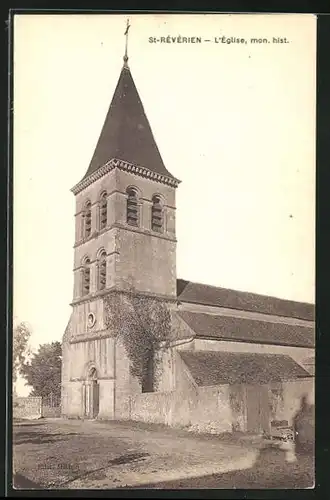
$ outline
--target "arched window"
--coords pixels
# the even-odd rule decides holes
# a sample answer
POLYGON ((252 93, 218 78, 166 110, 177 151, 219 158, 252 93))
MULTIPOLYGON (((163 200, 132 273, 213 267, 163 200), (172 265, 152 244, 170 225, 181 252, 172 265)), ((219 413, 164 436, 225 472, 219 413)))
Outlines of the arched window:
POLYGON ((92 202, 88 201, 85 206, 84 217, 84 234, 85 238, 88 238, 91 234, 91 224, 92 220, 91 209, 91 203, 92 202))
POLYGON ((102 251, 99 258, 98 267, 98 274, 99 272, 98 281, 98 286, 99 290, 102 290, 106 288, 106 252, 102 251))
POLYGON ((84 265, 82 273, 82 294, 85 295, 89 294, 90 292, 90 259, 88 258, 86 258, 84 262, 84 265))
POLYGON ((130 188, 127 191, 128 198, 127 199, 127 223, 134 226, 138 226, 138 201, 136 189, 130 188))
POLYGON ((152 211, 151 224, 152 230, 158 232, 162 232, 163 230, 163 210, 161 200, 159 196, 155 195, 152 199, 152 211))
POLYGON ((98 376, 97 378, 97 371, 95 367, 91 367, 88 374, 88 379, 91 380, 97 380, 98 376))
POLYGON ((151 348, 147 352, 144 364, 144 367, 142 381, 142 391, 143 393, 148 392, 154 392, 154 352, 151 348))
POLYGON ((99 222, 99 226, 100 230, 104 229, 107 225, 107 193, 105 192, 103 193, 102 194, 100 199, 99 212, 99 217, 100 215, 99 222))

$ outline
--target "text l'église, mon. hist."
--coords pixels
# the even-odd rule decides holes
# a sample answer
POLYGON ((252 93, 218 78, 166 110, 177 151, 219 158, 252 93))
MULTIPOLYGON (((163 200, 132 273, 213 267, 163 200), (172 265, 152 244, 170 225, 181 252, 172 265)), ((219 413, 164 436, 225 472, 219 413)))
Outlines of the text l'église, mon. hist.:
POLYGON ((200 44, 204 43, 225 44, 238 44, 242 45, 246 44, 285 44, 289 43, 288 37, 277 36, 267 37, 255 37, 245 38, 230 36, 215 36, 208 38, 197 36, 180 36, 182 35, 174 36, 169 35, 160 37, 150 36, 148 39, 149 43, 160 44, 200 44))

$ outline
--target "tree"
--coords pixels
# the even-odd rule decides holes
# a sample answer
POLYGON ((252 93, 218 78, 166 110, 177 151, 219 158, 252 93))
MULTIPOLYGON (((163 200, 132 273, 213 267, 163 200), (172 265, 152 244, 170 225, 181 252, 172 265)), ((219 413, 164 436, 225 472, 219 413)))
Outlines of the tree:
POLYGON ((46 397, 52 394, 55 398, 59 398, 61 394, 61 375, 62 353, 62 347, 60 342, 56 341, 49 344, 40 345, 38 351, 32 354, 31 358, 23 364, 21 372, 27 381, 28 384, 33 387, 31 394, 31 396, 37 396, 46 397))
POLYGON ((23 322, 21 322, 14 326, 13 331, 13 383, 17 382, 17 377, 20 372, 25 361, 27 357, 30 353, 29 340, 31 336, 31 330, 27 324, 23 322))
POLYGON ((167 306, 163 301, 146 297, 138 294, 132 290, 127 293, 113 292, 109 293, 104 299, 106 318, 106 326, 121 338, 130 362, 130 368, 131 374, 139 380, 141 384, 147 379, 151 368, 151 364, 156 364, 159 359, 156 355, 161 347, 166 347, 170 341, 171 331, 171 315, 167 306))

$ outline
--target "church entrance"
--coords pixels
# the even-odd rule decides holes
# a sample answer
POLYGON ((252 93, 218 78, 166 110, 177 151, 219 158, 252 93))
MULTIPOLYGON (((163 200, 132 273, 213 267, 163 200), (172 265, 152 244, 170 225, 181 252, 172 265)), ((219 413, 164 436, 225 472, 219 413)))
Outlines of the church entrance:
POLYGON ((87 379, 84 386, 84 413, 85 417, 92 419, 96 418, 99 412, 99 384, 97 378, 97 372, 95 367, 92 367, 88 373, 87 379))

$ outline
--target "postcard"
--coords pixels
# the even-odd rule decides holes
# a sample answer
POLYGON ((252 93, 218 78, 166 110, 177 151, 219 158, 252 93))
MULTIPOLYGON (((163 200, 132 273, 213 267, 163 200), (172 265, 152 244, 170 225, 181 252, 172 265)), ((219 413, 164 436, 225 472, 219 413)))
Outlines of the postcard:
POLYGON ((13 486, 16 490, 209 489, 290 489, 314 487, 315 242, 316 102, 316 16, 301 14, 32 14, 13 15, 13 245, 13 486))

